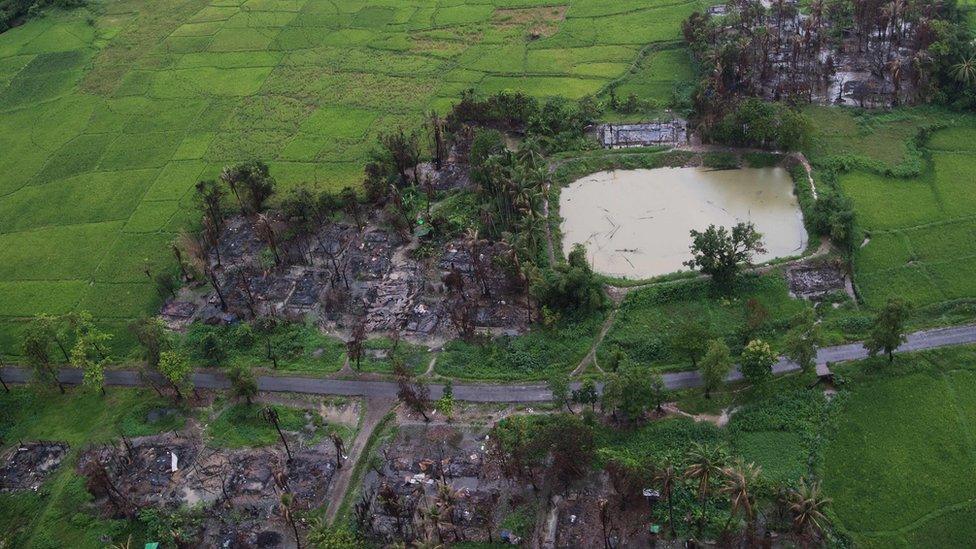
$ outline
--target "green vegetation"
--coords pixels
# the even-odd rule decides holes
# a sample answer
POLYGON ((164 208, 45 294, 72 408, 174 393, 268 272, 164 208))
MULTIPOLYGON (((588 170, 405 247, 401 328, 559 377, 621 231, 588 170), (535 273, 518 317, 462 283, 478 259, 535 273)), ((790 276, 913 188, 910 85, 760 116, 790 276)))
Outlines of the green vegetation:
POLYGON ((182 428, 185 415, 150 390, 109 389, 105 397, 95 391, 71 390, 64 396, 15 387, 11 393, 0 393, 0 437, 5 443, 4 450, 10 442, 38 440, 66 441, 70 446, 68 455, 54 474, 37 492, 0 494, 0 529, 8 543, 17 547, 50 547, 68 545, 75 547, 100 547, 105 545, 101 537, 106 536, 118 542, 123 541, 136 525, 123 521, 101 519, 86 511, 86 504, 92 499, 85 488, 84 479, 75 472, 78 456, 87 444, 108 442, 124 434, 130 437, 147 435, 182 428))
POLYGON ((267 373, 281 372, 314 374, 336 372, 342 367, 345 348, 343 342, 323 334, 313 324, 288 323, 275 325, 266 329, 255 328, 246 323, 229 326, 210 326, 197 323, 192 325, 184 336, 174 344, 185 351, 196 366, 236 366, 262 368, 267 373))
MULTIPOLYGON (((226 407, 208 427, 211 444, 220 447, 258 447, 279 444, 279 436, 274 426, 263 415, 264 406, 237 403, 226 407)), ((314 412, 278 405, 272 405, 278 414, 280 428, 284 431, 302 433, 316 439, 324 437, 325 426, 321 416, 314 412), (306 431, 306 425, 312 425, 312 432, 306 431)))
POLYGON ((838 525, 847 530, 859 545, 869 547, 951 546, 972 535, 972 476, 968 473, 974 466, 973 420, 976 416, 976 349, 970 347, 898 356, 890 367, 882 358, 860 364, 846 366, 841 370, 848 382, 839 408, 835 434, 824 454, 824 489, 833 500, 838 525))
MULTIPOLYGON (((662 89, 652 95, 665 105, 675 79, 674 62, 680 61, 679 22, 704 2, 605 3, 594 0, 576 0, 563 7, 505 0, 477 4, 428 1, 327 3, 298 0, 249 0, 240 4, 194 0, 164 5, 137 0, 124 0, 65 12, 55 11, 0 34, 0 237, 0 345, 12 340, 21 320, 39 312, 56 313, 85 308, 118 334, 130 319, 155 309, 160 299, 146 273, 173 272, 175 265, 168 248, 178 229, 191 221, 190 190, 199 179, 214 178, 225 165, 257 158, 266 160, 282 191, 305 181, 330 190, 359 185, 369 149, 379 131, 415 126, 430 109, 444 112, 465 88, 485 93, 516 89, 537 97, 558 94, 573 100, 597 92, 620 76, 623 93, 662 89), (642 49, 650 44, 660 49, 632 67, 642 49)), ((116 344, 123 347, 132 341, 117 337, 116 344)))
POLYGON ((603 363, 619 348, 630 360, 665 370, 685 370, 693 367, 687 353, 683 351, 677 336, 683 319, 699 324, 706 333, 700 339, 703 354, 705 344, 709 338, 721 338, 737 356, 750 338, 761 337, 772 342, 775 347, 792 318, 804 308, 804 303, 789 296, 784 278, 779 271, 762 276, 748 274, 740 277, 732 298, 714 298, 709 280, 679 281, 659 284, 631 292, 621 305, 614 323, 598 350, 598 359, 603 363))
POLYGON ((442 353, 438 355, 435 372, 444 376, 468 379, 505 380, 545 380, 554 372, 568 372, 575 368, 591 348, 605 316, 605 312, 596 312, 580 318, 568 318, 560 320, 550 327, 540 326, 518 337, 503 336, 482 342, 469 342, 454 340, 446 344, 442 353))
MULTIPOLYGON (((716 392, 711 400, 722 403, 715 408, 736 405, 738 409, 725 428, 719 428, 709 423, 680 418, 649 423, 632 430, 601 429, 598 445, 603 460, 619 459, 636 461, 650 466, 668 460, 682 460, 694 444, 727 444, 733 453, 762 467, 765 477, 773 483, 789 483, 819 471, 825 437, 832 429, 832 408, 821 392, 807 390, 799 377, 794 376, 769 382, 772 390, 760 393, 736 387, 716 392)), ((685 409, 697 412, 689 399, 700 399, 700 390, 694 396, 680 397, 679 404, 685 409)))
POLYGON ((733 111, 724 115, 708 135, 715 141, 729 145, 766 148, 777 150, 797 150, 809 140, 810 121, 801 113, 783 104, 766 102, 751 97, 735 107, 733 111))
MULTIPOLYGON (((425 372, 430 364, 431 356, 426 347, 402 341, 397 342, 391 361, 390 352, 394 344, 389 338, 376 338, 367 340, 364 344, 364 351, 360 364, 359 371, 379 373, 393 373, 393 362, 399 360, 408 370, 419 374, 425 372)), ((355 370, 356 366, 353 360, 349 366, 355 370)))
MULTIPOLYGON (((965 150, 966 145, 950 145, 938 130, 923 151, 925 161, 918 177, 901 179, 859 171, 840 176, 837 183, 853 201, 860 224, 869 237, 854 255, 858 289, 869 306, 878 307, 892 297, 900 297, 919 307, 955 300, 968 300, 976 297, 976 283, 966 274, 976 268, 976 222, 972 213, 976 207, 976 190, 969 175, 969 168, 976 160, 976 155, 965 150), (960 150, 946 151, 939 147, 953 147, 960 150)), ((976 136, 976 129, 966 126, 947 130, 958 137, 969 135, 959 143, 976 136)))
MULTIPOLYGON (((725 530, 741 528, 740 523, 730 524, 743 509, 728 497, 734 485, 742 488, 754 507, 763 508, 766 515, 782 517, 782 494, 788 494, 816 484, 803 481, 818 470, 821 459, 823 436, 830 428, 832 404, 821 392, 781 385, 784 390, 772 398, 753 398, 736 413, 727 428, 683 418, 647 422, 644 418, 632 417, 626 429, 607 421, 585 421, 570 414, 514 416, 504 419, 492 429, 488 452, 501 459, 506 476, 534 486, 544 479, 560 482, 584 476, 590 468, 607 472, 622 509, 629 505, 645 505, 639 491, 650 485, 660 490, 663 502, 653 508, 653 520, 682 536, 716 536, 725 530), (562 442, 569 437, 571 446, 562 442)), ((769 525, 782 531, 790 530, 789 522, 769 525)), ((754 515, 747 509, 743 517, 747 528, 754 515)))

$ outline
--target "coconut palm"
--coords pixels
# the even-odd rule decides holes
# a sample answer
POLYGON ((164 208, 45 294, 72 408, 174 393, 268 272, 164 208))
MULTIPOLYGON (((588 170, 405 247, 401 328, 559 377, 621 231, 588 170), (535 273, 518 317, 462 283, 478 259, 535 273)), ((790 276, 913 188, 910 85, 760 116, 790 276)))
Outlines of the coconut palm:
POLYGON ((699 443, 695 443, 689 451, 687 459, 689 463, 684 472, 684 477, 698 482, 699 507, 694 512, 697 535, 701 536, 706 518, 706 503, 711 479, 720 475, 726 463, 726 454, 720 447, 699 443))
POLYGON ((436 494, 434 504, 440 511, 439 518, 451 527, 454 535, 454 541, 458 542, 462 540, 462 532, 458 530, 455 520, 455 511, 460 495, 450 484, 442 480, 438 485, 436 494))
POLYGON ((709 482, 712 478, 721 474, 726 463, 726 455, 722 447, 699 443, 694 443, 688 454, 687 459, 689 463, 684 472, 684 477, 697 481, 699 499, 703 504, 708 494, 709 482))
POLYGON ((827 522, 825 510, 831 500, 822 494, 819 482, 810 483, 802 477, 797 487, 790 491, 788 499, 793 517, 793 528, 802 539, 812 541, 817 539, 823 531, 827 522))
POLYGON ((295 519, 294 514, 295 499, 293 494, 289 492, 285 492, 281 494, 279 502, 279 509, 282 515, 289 524, 291 525, 295 539, 296 545, 299 549, 301 549, 301 540, 295 519))
POLYGON ((742 514, 747 524, 747 528, 750 532, 755 515, 755 496, 753 492, 760 478, 761 468, 753 463, 745 463, 740 460, 733 465, 723 469, 724 481, 720 491, 729 497, 731 506, 731 514, 729 520, 726 524, 726 529, 735 515, 742 514))
POLYGON ((961 82, 966 86, 970 86, 976 79, 976 56, 970 56, 970 57, 956 64, 951 67, 952 76, 957 80, 961 82))
POLYGON ((109 549, 132 549, 133 545, 132 535, 130 534, 127 539, 124 543, 113 544, 109 546, 109 549))

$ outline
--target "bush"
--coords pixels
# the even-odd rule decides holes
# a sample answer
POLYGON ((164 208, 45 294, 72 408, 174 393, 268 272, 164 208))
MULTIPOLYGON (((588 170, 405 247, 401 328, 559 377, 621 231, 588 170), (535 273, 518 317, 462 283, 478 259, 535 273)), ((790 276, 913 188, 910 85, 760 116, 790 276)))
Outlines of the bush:
POLYGON ((849 198, 836 191, 829 191, 820 194, 814 205, 811 222, 817 233, 828 236, 840 249, 849 252, 855 248, 857 230, 855 223, 855 215, 853 203, 849 198))
POLYGON ((479 98, 473 89, 469 89, 462 92, 460 101, 453 108, 446 118, 446 124, 449 131, 455 131, 465 124, 471 125, 495 127, 506 129, 514 129, 524 127, 531 115, 538 110, 538 102, 533 98, 521 92, 510 92, 504 91, 487 97, 483 99, 479 98))
POLYGON ((566 264, 561 264, 550 270, 544 272, 540 278, 532 284, 530 291, 541 305, 552 310, 573 314, 580 313, 587 313, 604 308, 606 301, 601 282, 587 263, 584 246, 577 244, 570 253, 566 264))

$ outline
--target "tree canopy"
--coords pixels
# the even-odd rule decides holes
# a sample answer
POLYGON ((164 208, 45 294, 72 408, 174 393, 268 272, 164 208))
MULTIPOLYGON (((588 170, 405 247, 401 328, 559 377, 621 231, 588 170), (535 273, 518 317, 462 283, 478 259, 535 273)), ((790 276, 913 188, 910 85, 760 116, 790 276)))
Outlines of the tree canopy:
POLYGON ((716 286, 727 293, 733 289, 736 276, 742 263, 749 263, 755 253, 765 253, 762 236, 751 222, 739 222, 730 231, 725 227, 718 227, 711 225, 704 231, 691 230, 692 243, 690 247, 693 258, 683 263, 690 268, 698 270, 704 274, 710 275, 716 286))

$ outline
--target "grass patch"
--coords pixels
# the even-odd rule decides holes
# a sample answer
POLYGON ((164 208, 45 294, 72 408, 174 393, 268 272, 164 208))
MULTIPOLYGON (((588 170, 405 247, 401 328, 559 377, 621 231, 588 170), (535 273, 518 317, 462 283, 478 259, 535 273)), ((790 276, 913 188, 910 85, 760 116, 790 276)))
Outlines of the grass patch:
POLYGON ((725 340, 736 355, 750 338, 760 337, 775 344, 788 327, 790 319, 803 309, 804 303, 789 296, 785 279, 780 271, 762 276, 748 275, 741 278, 734 299, 716 297, 708 280, 694 280, 665 283, 634 291, 622 303, 613 326, 598 349, 598 360, 607 361, 619 348, 631 360, 665 370, 678 370, 691 368, 687 358, 674 349, 672 342, 679 322, 687 317, 706 323, 710 328, 712 337, 725 340), (748 303, 752 299, 768 312, 766 319, 755 331, 747 332, 748 303))
POLYGON ((605 313, 596 313, 578 320, 562 320, 552 327, 539 327, 517 337, 504 336, 479 344, 455 340, 446 344, 435 365, 435 372, 443 376, 467 379, 504 380, 535 380, 546 379, 555 371, 567 372, 573 369, 589 350, 605 317, 605 313))
POLYGON ((263 369, 268 372, 319 374, 339 371, 343 363, 345 344, 338 339, 322 334, 314 325, 297 323, 281 324, 268 333, 257 332, 246 323, 233 326, 211 326, 195 323, 177 344, 186 351, 194 363, 201 366, 215 366, 240 365, 263 369), (277 369, 275 369, 271 355, 277 358, 277 369), (216 353, 207 350, 215 347, 220 350, 216 353))
MULTIPOLYGON (((211 445, 233 448, 270 446, 280 443, 279 436, 274 426, 263 417, 264 406, 238 403, 226 407, 208 427, 211 445)), ((280 428, 286 433, 301 433, 309 435, 309 439, 317 439, 324 435, 324 422, 319 415, 311 411, 276 405, 272 405, 278 414, 280 428), (311 432, 305 429, 308 424, 312 426, 311 432)))
MULTIPOLYGON (((373 338, 364 343, 365 352, 360 362, 359 370, 364 372, 381 373, 393 373, 393 362, 389 355, 394 343, 388 338, 373 338)), ((412 344, 401 340, 397 345, 393 358, 400 361, 409 370, 417 374, 426 372, 431 358, 426 346, 412 344)), ((350 362, 350 367, 355 370, 356 366, 354 362, 350 362)))

